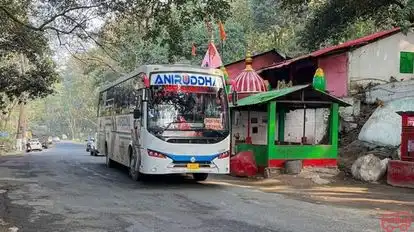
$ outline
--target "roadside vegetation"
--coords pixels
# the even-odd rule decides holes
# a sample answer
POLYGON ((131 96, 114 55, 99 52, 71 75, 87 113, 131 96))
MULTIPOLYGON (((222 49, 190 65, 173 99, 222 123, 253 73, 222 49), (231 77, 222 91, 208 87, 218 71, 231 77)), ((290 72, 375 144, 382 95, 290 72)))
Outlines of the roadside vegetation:
POLYGON ((82 0, 55 1, 37 0, 3 0, 0 4, 0 97, 0 131, 9 132, 8 138, 0 138, 0 143, 13 144, 18 123, 20 102, 26 104, 25 115, 28 129, 38 126, 46 126, 53 135, 67 134, 70 139, 83 139, 93 134, 96 126, 96 108, 98 87, 105 83, 109 82, 143 64, 184 62, 200 65, 206 50, 208 38, 206 21, 210 22, 218 40, 218 30, 217 23, 220 19, 225 25, 227 36, 223 51, 219 50, 226 64, 243 58, 247 47, 256 53, 274 49, 290 57, 297 56, 318 48, 342 42, 395 26, 401 26, 406 30, 414 20, 414 0, 403 1, 395 0, 281 0, 248 0, 162 1, 152 0, 148 1, 136 0, 132 1, 82 0), (192 43, 197 47, 196 57, 191 56, 192 43))

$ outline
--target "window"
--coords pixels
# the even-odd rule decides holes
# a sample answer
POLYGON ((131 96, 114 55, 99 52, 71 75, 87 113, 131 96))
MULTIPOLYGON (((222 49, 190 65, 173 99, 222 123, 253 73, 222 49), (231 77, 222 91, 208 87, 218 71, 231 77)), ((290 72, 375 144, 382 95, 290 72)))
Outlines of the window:
POLYGON ((251 123, 253 124, 254 123, 258 123, 258 118, 254 117, 252 118, 251 119, 251 123))
MULTIPOLYGON (((110 89, 111 90, 111 94, 113 94, 113 103, 115 114, 120 115, 129 114, 133 112, 133 111, 137 106, 140 91, 136 89, 137 83, 137 78, 132 78, 116 85, 110 89)), ((108 92, 109 95, 109 90, 108 92)))
POLYGON ((414 73, 414 52, 400 52, 400 73, 407 73, 411 74, 414 73))
POLYGON ((139 101, 138 100, 142 91, 138 90, 145 87, 142 82, 142 74, 129 79, 118 84, 101 93, 99 105, 103 107, 99 109, 99 114, 102 116, 108 116, 114 113, 117 115, 131 114, 138 105, 139 101))
POLYGON ((106 92, 101 92, 100 94, 99 92, 99 97, 98 112, 98 117, 103 116, 104 116, 105 109, 104 106, 104 93, 106 92))
POLYGON ((108 108, 112 107, 114 103, 114 99, 115 95, 114 87, 110 88, 110 89, 106 91, 106 97, 104 98, 105 100, 105 107, 108 108))
POLYGON ((258 127, 252 127, 252 132, 253 134, 257 134, 258 132, 258 127))

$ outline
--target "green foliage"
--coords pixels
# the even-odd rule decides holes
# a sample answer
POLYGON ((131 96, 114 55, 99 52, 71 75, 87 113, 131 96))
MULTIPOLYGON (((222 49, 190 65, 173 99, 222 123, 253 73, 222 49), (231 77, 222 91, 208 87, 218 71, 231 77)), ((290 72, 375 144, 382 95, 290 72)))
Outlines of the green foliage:
MULTIPOLYGON (((325 0, 311 7, 312 1, 307 1, 305 5, 313 10, 310 18, 306 21, 302 36, 299 43, 309 50, 314 50, 324 46, 341 42, 349 39, 353 39, 377 31, 395 26, 406 26, 414 22, 414 15, 413 10, 414 0, 403 1, 395 0, 378 0, 374 1, 370 0, 325 0)), ((283 0, 285 6, 295 7, 304 3, 296 0, 283 0)))
MULTIPOLYGON (((53 92, 52 86, 58 79, 54 64, 48 55, 49 52, 47 40, 42 32, 31 30, 14 21, 4 12, 0 11, 0 44, 0 109, 6 109, 7 105, 17 99, 21 100, 34 99, 39 97, 43 97, 53 92)), ((23 21, 27 21, 27 8, 28 6, 24 0, 21 4, 11 4, 10 12, 23 21)))
POLYGON ((179 0, 165 1, 151 0, 113 1, 93 0, 45 1, 24 0, 14 8, 0 3, 0 17, 8 21, 0 27, 0 52, 4 52, 4 48, 8 48, 0 65, 0 87, 7 86, 3 91, 9 98, 7 104, 13 104, 13 96, 19 96, 22 92, 29 93, 33 97, 42 97, 51 92, 51 86, 55 86, 56 94, 34 102, 30 105, 32 125, 47 125, 59 134, 64 133, 76 138, 95 130, 97 87, 110 82, 144 64, 188 62, 199 66, 207 50, 207 44, 210 39, 206 29, 205 20, 211 21, 214 31, 214 40, 225 64, 244 58, 248 47, 254 54, 274 49, 289 56, 297 56, 321 47, 339 43, 375 32, 396 25, 401 25, 407 28, 413 20, 414 0, 408 0, 403 2, 384 0, 373 1, 369 0, 241 0, 234 1, 218 0, 179 0), (54 72, 54 67, 48 56, 47 41, 44 32, 55 36, 62 45, 73 45, 74 41, 92 41, 96 46, 88 47, 73 53, 62 74, 63 82, 55 85, 57 76, 54 72), (224 52, 221 50, 217 22, 220 18, 224 22, 227 35, 224 52), (20 74, 18 56, 21 52, 27 57, 29 70, 24 75, 20 74), (103 27, 98 30, 91 29, 90 19, 95 17, 104 19, 103 27), (194 42, 197 49, 197 57, 191 57, 191 47, 194 42), (28 12, 35 17, 34 24, 27 21, 28 12), (20 79, 31 80, 36 78, 41 82, 26 81, 21 83, 20 79), (30 91, 32 86, 41 91, 30 91), (26 12, 17 9, 28 9, 26 12))
POLYGON ((93 78, 83 74, 83 63, 72 58, 68 63, 68 67, 61 73, 64 79, 62 83, 55 85, 55 94, 49 96, 43 99, 31 102, 28 107, 28 120, 30 123, 30 128, 34 129, 42 125, 47 127, 51 134, 57 135, 68 134, 72 138, 80 138, 81 136, 92 135, 96 130, 97 98, 98 91, 93 78))

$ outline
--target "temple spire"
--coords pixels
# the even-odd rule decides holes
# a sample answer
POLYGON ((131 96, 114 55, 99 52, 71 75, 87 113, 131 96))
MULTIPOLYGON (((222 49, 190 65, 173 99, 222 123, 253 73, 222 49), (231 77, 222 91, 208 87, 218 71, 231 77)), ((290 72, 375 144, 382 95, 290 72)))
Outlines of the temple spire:
POLYGON ((253 61, 252 56, 250 50, 248 50, 246 54, 245 65, 246 63, 245 71, 253 71, 253 69, 252 65, 253 61))

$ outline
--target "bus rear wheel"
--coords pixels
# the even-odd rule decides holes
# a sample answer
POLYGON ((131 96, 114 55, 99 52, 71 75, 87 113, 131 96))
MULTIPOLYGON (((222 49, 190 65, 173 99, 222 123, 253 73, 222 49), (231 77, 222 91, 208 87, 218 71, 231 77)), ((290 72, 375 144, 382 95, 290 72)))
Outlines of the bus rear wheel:
POLYGON ((114 161, 113 161, 110 159, 108 153, 106 156, 106 166, 109 168, 113 168, 114 166, 114 161))
POLYGON ((109 169, 110 168, 114 167, 114 163, 109 157, 107 146, 108 145, 105 145, 105 149, 106 161, 106 165, 109 169))
POLYGON ((194 180, 199 181, 204 181, 208 178, 208 174, 206 173, 193 173, 193 176, 194 180))

